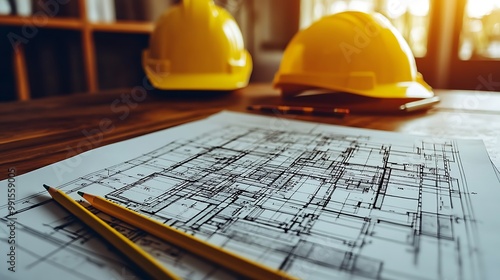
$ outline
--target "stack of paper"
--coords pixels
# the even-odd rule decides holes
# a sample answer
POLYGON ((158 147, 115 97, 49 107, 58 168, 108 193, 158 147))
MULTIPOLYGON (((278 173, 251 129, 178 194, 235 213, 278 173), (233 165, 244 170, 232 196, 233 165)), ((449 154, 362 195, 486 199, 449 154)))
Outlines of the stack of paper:
MULTIPOLYGON (((49 198, 41 184, 56 186, 78 200, 77 191, 100 195, 241 255, 305 279, 496 279, 500 273, 500 241, 498 237, 500 222, 496 214, 500 212, 500 181, 481 141, 445 139, 400 134, 224 112, 206 119, 99 148, 18 177, 2 182, 0 207, 1 279, 40 279, 54 275, 62 279, 125 279, 132 275, 127 264, 84 226, 49 198)), ((177 274, 186 279, 236 278, 236 275, 129 226, 101 214, 108 221, 132 240, 147 250, 177 274)))

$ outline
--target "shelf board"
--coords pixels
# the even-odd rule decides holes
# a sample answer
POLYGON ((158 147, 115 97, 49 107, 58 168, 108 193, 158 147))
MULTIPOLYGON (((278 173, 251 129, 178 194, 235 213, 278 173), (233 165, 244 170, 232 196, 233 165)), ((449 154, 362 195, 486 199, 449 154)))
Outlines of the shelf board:
POLYGON ((59 29, 82 30, 87 24, 92 31, 101 32, 133 33, 150 34, 154 29, 154 23, 150 22, 130 21, 121 21, 108 23, 100 22, 90 22, 88 23, 78 18, 52 18, 48 17, 39 19, 33 17, 11 16, 0 16, 0 25, 22 26, 29 25, 41 28, 55 28, 59 29))
POLYGON ((91 23, 90 26, 93 31, 102 32, 108 32, 129 33, 139 33, 150 34, 154 29, 154 23, 150 22, 126 21, 117 21, 119 22, 107 23, 91 23))
POLYGON ((40 28, 54 28, 63 29, 78 30, 83 27, 83 23, 80 19, 76 18, 52 18, 48 17, 40 18, 31 17, 13 16, 0 16, 0 25, 23 26, 28 25, 40 28))

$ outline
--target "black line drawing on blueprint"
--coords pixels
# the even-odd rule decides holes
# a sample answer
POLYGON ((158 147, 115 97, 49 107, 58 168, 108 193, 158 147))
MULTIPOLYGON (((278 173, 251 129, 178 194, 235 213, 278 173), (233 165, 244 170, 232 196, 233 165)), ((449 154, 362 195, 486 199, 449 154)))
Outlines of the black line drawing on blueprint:
MULTIPOLYGON (((349 135, 321 132, 301 132, 231 125, 193 138, 174 141, 141 156, 89 174, 61 186, 68 194, 82 190, 93 193, 98 189, 109 199, 247 257, 284 270, 300 278, 319 279, 451 279, 481 279, 481 256, 476 243, 477 222, 470 200, 471 195, 462 170, 460 155, 453 141, 425 141, 397 144, 380 143, 368 136, 349 135)), ((48 236, 51 250, 68 246, 75 254, 75 263, 99 267, 101 259, 110 260, 110 255, 97 260, 92 254, 72 247, 75 243, 91 242, 93 236, 65 216, 43 225, 47 230, 24 228, 25 235, 48 236)), ((164 262, 183 264, 175 259, 188 254, 168 246, 164 247, 151 237, 144 237, 144 233, 121 226, 130 236, 146 247, 156 243, 151 250, 169 258, 164 262)), ((22 215, 33 215, 40 206, 59 207, 50 202, 38 202, 35 195, 16 215, 22 221, 22 215)), ((194 275, 185 268, 184 278, 232 277, 213 268, 205 268, 205 275, 194 275)), ((43 258, 57 263, 49 253, 43 258)), ((113 259, 119 268, 122 263, 113 259)))

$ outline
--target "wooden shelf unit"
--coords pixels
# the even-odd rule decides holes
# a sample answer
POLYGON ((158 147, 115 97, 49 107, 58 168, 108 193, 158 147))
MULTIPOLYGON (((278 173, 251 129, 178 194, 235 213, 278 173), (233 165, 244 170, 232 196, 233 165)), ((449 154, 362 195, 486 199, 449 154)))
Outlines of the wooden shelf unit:
MULTIPOLYGON (((0 27, 18 28, 19 31, 25 26, 30 25, 42 30, 48 29, 59 30, 69 30, 81 33, 81 56, 83 60, 83 70, 86 92, 94 93, 102 89, 99 84, 99 70, 97 67, 97 54, 95 38, 95 34, 101 32, 119 34, 137 34, 148 35, 154 30, 154 23, 145 21, 130 21, 120 20, 111 23, 105 22, 92 22, 88 20, 87 13, 86 0, 73 0, 77 2, 78 14, 76 17, 56 17, 46 16, 42 18, 34 16, 22 16, 0 15, 0 27)), ((30 83, 28 67, 32 62, 27 59, 25 52, 25 47, 23 43, 20 43, 16 46, 12 46, 13 50, 11 59, 13 65, 14 81, 17 100, 28 100, 32 98, 30 91, 30 83)), ((10 59, 5 54, 1 54, 0 60, 10 59)))

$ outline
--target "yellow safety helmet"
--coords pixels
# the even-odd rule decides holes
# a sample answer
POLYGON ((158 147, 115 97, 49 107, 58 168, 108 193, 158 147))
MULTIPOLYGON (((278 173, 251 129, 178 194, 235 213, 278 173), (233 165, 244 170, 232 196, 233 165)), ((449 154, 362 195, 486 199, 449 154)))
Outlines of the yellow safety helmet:
POLYGON ((157 23, 151 36, 149 48, 143 52, 142 63, 147 76, 155 88, 167 90, 175 89, 186 90, 233 90, 247 86, 252 69, 252 62, 250 54, 245 50, 241 32, 234 18, 224 9, 215 5, 212 0, 183 0, 182 2, 163 13, 157 23))
POLYGON ((273 84, 275 88, 279 88, 284 96, 291 96, 296 95, 303 91, 313 89, 325 89, 335 91, 352 93, 375 98, 427 98, 433 96, 432 88, 424 82, 421 74, 417 72, 416 63, 408 44, 387 18, 379 14, 370 14, 353 11, 348 11, 324 17, 313 24, 308 28, 297 33, 292 39, 285 50, 280 67, 274 79, 273 84))

